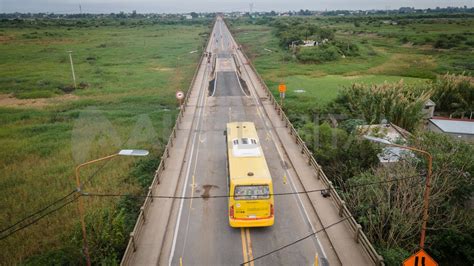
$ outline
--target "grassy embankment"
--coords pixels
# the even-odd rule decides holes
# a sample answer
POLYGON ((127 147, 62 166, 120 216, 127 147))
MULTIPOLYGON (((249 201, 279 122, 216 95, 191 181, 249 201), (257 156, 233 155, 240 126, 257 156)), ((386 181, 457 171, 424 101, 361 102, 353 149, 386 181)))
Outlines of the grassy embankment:
MULTIPOLYGON (((174 93, 178 89, 187 90, 205 39, 203 33, 209 32, 206 25, 130 25, 126 23, 105 26, 98 21, 95 26, 84 27, 84 23, 74 27, 74 21, 67 26, 60 26, 53 21, 41 21, 32 25, 20 25, 4 21, 0 26, 0 125, 0 166, 1 172, 0 187, 1 201, 0 228, 4 228, 74 189, 74 167, 79 163, 111 154, 122 148, 141 148, 150 150, 152 154, 145 159, 117 158, 104 166, 84 188, 88 191, 122 193, 141 192, 150 180, 177 113, 174 93), (78 89, 73 90, 67 50, 72 50, 78 89)), ((75 204, 71 204, 39 222, 1 241, 0 264, 15 264, 33 257, 52 263, 52 258, 56 257, 64 263, 79 263, 80 243, 77 208, 75 204)), ((95 226, 95 232, 90 232, 92 245, 97 250, 91 253, 97 256, 110 256, 111 261, 119 259, 120 254, 108 254, 107 247, 101 250, 101 241, 118 241, 119 250, 126 242, 127 236, 120 236, 123 228, 112 228, 133 226, 136 213, 116 213, 117 203, 133 209, 136 204, 113 198, 85 198, 89 224, 95 226), (109 232, 118 232, 119 239, 107 239, 109 232)), ((102 165, 97 163, 81 171, 84 180, 102 165)))
POLYGON ((360 56, 342 58, 331 62, 308 64, 301 63, 292 57, 290 52, 279 47, 279 40, 273 33, 275 28, 265 24, 259 25, 253 25, 244 20, 234 21, 232 28, 236 35, 236 39, 240 42, 262 76, 277 96, 277 84, 284 81, 288 87, 286 103, 289 110, 302 110, 322 108, 329 102, 334 99, 342 88, 356 82, 371 84, 387 82, 394 82, 403 79, 405 83, 422 83, 446 72, 457 73, 472 71, 472 47, 464 45, 453 49, 435 49, 432 45, 441 34, 451 35, 468 33, 467 38, 472 38, 472 28, 474 24, 474 19, 470 18, 420 20, 414 19, 407 25, 396 25, 384 24, 381 19, 376 23, 353 23, 340 18, 302 18, 309 22, 335 31, 335 40, 346 41, 358 45, 360 56), (299 93, 294 90, 305 90, 299 93))

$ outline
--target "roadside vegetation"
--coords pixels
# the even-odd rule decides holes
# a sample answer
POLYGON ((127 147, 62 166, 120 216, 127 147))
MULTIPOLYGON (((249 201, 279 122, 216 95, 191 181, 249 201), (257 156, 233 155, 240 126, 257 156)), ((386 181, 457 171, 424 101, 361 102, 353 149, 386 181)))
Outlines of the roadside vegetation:
MULTIPOLYGON (((8 19, 0 20, 0 121, 0 170, 2 177, 0 183, 1 201, 0 229, 3 229, 74 190, 74 167, 81 163, 115 153, 120 149, 135 148, 150 150, 150 155, 143 159, 117 158, 109 162, 91 165, 80 171, 86 192, 133 194, 143 194, 148 188, 178 111, 174 94, 176 90, 187 90, 208 34, 211 20, 203 19, 194 22, 168 19, 154 20, 121 18, 113 19, 8 19), (78 88, 73 86, 68 51, 72 52, 78 88)), ((55 265, 83 265, 82 244, 76 201, 34 224, 0 241, 0 264, 55 265)), ((85 197, 89 244, 93 264, 112 265, 119 263, 143 199, 131 197, 103 198, 85 197)))
POLYGON ((278 84, 284 82, 288 88, 284 102, 284 110, 328 176, 338 189, 354 215, 388 265, 398 265, 418 248, 421 221, 426 162, 424 158, 407 156, 390 166, 381 166, 377 156, 382 147, 361 138, 357 130, 357 125, 379 124, 383 119, 409 130, 412 134, 405 144, 429 151, 434 157, 432 189, 426 248, 441 265, 470 265, 474 263, 474 232, 473 213, 469 201, 473 197, 474 149, 472 145, 441 134, 425 132, 423 128, 423 107, 428 98, 436 102, 436 114, 460 118, 467 117, 474 111, 474 69, 473 63, 474 18, 469 15, 438 15, 343 16, 331 17, 244 18, 229 20, 233 32, 273 93, 278 98, 278 84), (321 40, 324 34, 325 44, 313 47, 291 46, 304 40, 321 40), (386 181, 391 179, 403 180, 367 187, 356 187, 360 184, 386 181))

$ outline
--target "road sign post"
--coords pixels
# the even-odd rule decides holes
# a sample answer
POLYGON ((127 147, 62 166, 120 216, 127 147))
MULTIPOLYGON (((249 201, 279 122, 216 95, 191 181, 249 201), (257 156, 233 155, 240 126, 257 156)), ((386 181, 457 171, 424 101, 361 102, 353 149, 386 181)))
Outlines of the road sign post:
POLYGON ((283 105, 283 100, 285 97, 286 90, 287 88, 285 84, 281 83, 280 82, 278 89, 279 87, 280 99, 280 103, 282 107, 283 105))

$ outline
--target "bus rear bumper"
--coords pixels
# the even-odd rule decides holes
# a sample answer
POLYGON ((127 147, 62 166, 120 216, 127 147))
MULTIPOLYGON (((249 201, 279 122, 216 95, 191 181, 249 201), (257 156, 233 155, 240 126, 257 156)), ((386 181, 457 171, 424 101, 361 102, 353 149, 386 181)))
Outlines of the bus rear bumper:
POLYGON ((237 219, 229 218, 229 222, 230 226, 235 228, 246 227, 268 227, 273 225, 274 223, 274 217, 270 217, 272 218, 254 219, 237 219))

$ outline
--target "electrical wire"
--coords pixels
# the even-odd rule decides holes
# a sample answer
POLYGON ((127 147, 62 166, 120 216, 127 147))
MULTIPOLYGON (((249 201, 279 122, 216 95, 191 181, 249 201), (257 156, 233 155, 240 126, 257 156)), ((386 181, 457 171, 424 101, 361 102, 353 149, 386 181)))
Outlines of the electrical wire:
POLYGON ((344 218, 327 226, 308 235, 290 243, 283 246, 279 248, 254 258, 255 259, 249 260, 240 264, 242 266, 248 264, 252 262, 270 255, 286 248, 298 243, 315 235, 325 230, 342 222, 352 217, 353 216, 348 216, 344 218))
MULTIPOLYGON (((150 198, 173 199, 197 199, 220 198, 228 198, 232 196, 228 195, 208 196, 179 197, 173 196, 136 195, 124 194, 108 194, 90 193, 82 192, 82 189, 77 196, 56 208, 46 213, 18 228, 0 237, 0 241, 11 235, 36 223, 40 220, 48 215, 53 213, 75 201, 81 196, 96 197, 120 197, 125 196, 139 198, 145 198, 150 197, 150 198)), ((1 235, 18 225, 43 212, 74 194, 78 190, 73 190, 68 194, 56 200, 47 206, 33 213, 0 231, 0 235, 1 235)), ((346 187, 346 188, 370 186, 373 185, 400 181, 417 177, 421 175, 414 175, 406 177, 362 184, 358 184, 346 187)), ((314 189, 314 190, 280 193, 275 193, 262 196, 279 196, 301 194, 307 194, 317 192, 329 191, 331 189, 314 189)), ((88 182, 107 165, 107 161, 87 179, 86 183, 88 182)))
MULTIPOLYGON (((34 222, 25 223, 28 226, 20 226, 20 229, 14 229, 13 232, 16 232, 29 226, 35 223, 46 216, 47 215, 40 215, 40 214, 44 212, 54 206, 68 199, 68 198, 79 190, 75 189, 62 197, 57 199, 51 203, 44 207, 23 218, 12 224, 0 230, 0 235, 1 235, 15 227, 29 220, 33 217, 39 215, 41 216, 38 218, 33 220, 34 222)), ((107 161, 103 164, 87 178, 85 182, 81 184, 81 189, 86 184, 90 183, 93 178, 102 170, 103 170, 109 161, 107 161)), ((54 212, 57 208, 51 212, 47 212, 48 215, 54 212)), ((2 236, 0 240, 7 238, 2 236)), ((7 233, 7 236, 11 235, 11 233, 7 233)), ((65 205, 61 205, 60 208, 64 207, 65 205)), ((66 205, 72 202, 68 201, 66 205)), ((73 201, 77 199, 76 197, 73 201)))
POLYGON ((1 230, 0 229, 0 234, 4 233, 5 232, 28 219, 46 210, 60 202, 64 200, 76 192, 76 190, 73 190, 68 194, 47 205, 47 206, 27 216, 13 224, 1 230))
MULTIPOLYGON (((94 193, 82 192, 82 196, 91 197, 120 197, 125 196, 135 198, 146 198, 169 199, 178 199, 182 200, 197 199, 222 198, 229 198, 234 196, 228 195, 204 196, 183 196, 185 197, 177 196, 155 195, 136 195, 116 193, 94 193)), ((280 196, 302 194, 308 194, 316 192, 325 192, 331 190, 329 187, 325 189, 319 189, 300 191, 292 192, 276 193, 257 195, 251 195, 256 197, 261 196, 280 196)), ((345 187, 347 188, 354 188, 394 182, 421 177, 420 175, 407 176, 409 177, 386 180, 382 181, 359 184, 345 187)))
POLYGON ((82 196, 78 194, 73 199, 68 201, 56 208, 51 210, 26 224, 4 235, 0 236, 0 240, 2 240, 17 232, 26 228, 36 223, 43 218, 59 210, 77 200, 77 199, 82 196))

